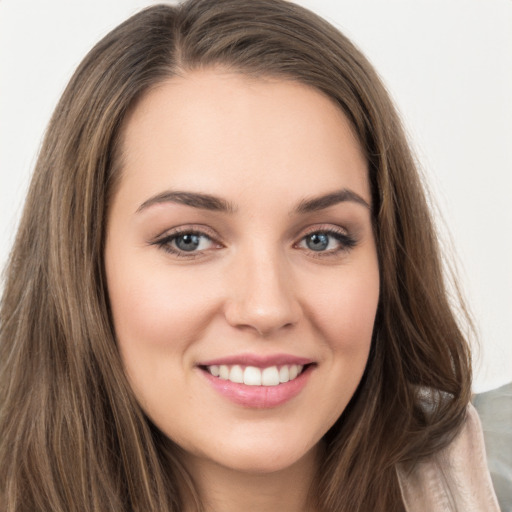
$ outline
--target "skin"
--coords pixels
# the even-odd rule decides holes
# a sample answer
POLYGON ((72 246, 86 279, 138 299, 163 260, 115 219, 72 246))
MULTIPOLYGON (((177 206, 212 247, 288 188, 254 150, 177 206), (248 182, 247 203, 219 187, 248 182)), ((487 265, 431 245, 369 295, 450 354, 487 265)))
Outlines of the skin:
POLYGON ((183 449, 183 460, 209 510, 303 511, 321 451, 321 438, 342 413, 360 381, 368 358, 379 293, 379 271, 372 227, 367 162, 344 114, 331 100, 313 88, 295 82, 243 76, 209 68, 171 79, 148 92, 129 116, 123 130, 122 176, 109 211, 105 254, 106 274, 118 345, 128 379, 142 408, 157 426, 183 449), (297 396, 277 407, 256 408, 237 405, 216 391, 197 364, 217 358, 247 354, 271 355, 276 353, 308 358, 314 362, 306 384, 297 396), (208 194, 229 203, 230 211, 214 211, 155 198, 168 191, 208 194), (297 211, 306 200, 347 189, 354 195, 314 211, 297 211), (176 255, 177 239, 172 237, 176 229, 204 233, 196 250, 176 255), (311 249, 311 232, 341 232, 341 241, 328 233, 326 247, 311 249))

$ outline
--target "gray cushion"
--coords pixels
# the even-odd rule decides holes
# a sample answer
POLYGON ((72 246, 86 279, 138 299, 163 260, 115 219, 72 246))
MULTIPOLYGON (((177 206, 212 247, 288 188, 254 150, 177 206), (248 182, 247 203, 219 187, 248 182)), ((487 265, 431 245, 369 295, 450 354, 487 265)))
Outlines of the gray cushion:
POLYGON ((512 512, 512 382, 496 389, 475 395, 473 402, 479 414, 482 424, 484 435, 489 469, 502 512, 512 512))

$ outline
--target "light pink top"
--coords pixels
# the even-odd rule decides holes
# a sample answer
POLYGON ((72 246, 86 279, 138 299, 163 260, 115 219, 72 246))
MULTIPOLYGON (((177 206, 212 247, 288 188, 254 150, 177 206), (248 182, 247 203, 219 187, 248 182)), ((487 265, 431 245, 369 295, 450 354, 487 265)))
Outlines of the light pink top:
POLYGON ((402 469, 397 470, 403 498, 407 512, 499 512, 499 506, 493 488, 487 465, 482 429, 476 410, 470 405, 465 423, 461 431, 451 444, 441 451, 415 466, 411 472, 406 472, 402 469))

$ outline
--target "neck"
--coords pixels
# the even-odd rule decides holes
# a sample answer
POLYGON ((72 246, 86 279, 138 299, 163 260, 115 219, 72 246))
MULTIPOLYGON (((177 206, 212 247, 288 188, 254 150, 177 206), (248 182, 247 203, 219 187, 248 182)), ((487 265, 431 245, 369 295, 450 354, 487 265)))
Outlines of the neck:
MULTIPOLYGON (((198 460, 193 457, 187 457, 185 464, 193 478, 196 487, 204 507, 205 512, 238 512, 242 510, 246 512, 302 512, 314 510, 309 500, 310 490, 313 486, 318 464, 319 448, 315 447, 297 462, 287 468, 267 473, 244 471, 239 471, 221 466, 211 461, 198 460)), ((195 512, 192 506, 188 506, 186 512, 195 512)))

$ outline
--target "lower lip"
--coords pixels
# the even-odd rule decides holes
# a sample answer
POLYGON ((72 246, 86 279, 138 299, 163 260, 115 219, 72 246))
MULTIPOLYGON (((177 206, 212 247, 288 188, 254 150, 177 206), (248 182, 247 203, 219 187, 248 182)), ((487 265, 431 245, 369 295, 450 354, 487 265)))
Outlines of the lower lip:
POLYGON ((310 365, 297 377, 291 381, 274 386, 250 386, 221 379, 212 375, 208 371, 200 369, 200 371, 216 391, 234 403, 245 407, 258 409, 273 408, 284 404, 299 394, 305 386, 315 365, 310 365))

